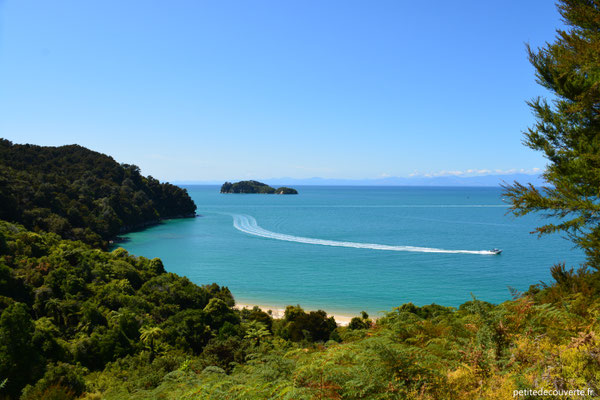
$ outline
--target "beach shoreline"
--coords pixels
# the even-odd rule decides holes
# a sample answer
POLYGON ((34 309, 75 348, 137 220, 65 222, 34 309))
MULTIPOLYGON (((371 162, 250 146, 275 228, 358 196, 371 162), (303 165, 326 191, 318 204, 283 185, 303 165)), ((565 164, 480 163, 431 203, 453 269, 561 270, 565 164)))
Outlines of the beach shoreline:
MULTIPOLYGON (((284 318, 285 310, 286 306, 276 305, 271 305, 259 304, 242 301, 241 303, 236 302, 234 308, 240 310, 244 308, 251 309, 256 306, 262 310, 266 312, 271 311, 271 314, 274 319, 280 319, 284 318)), ((330 313, 326 311, 329 318, 333 316, 336 322, 339 326, 348 326, 352 318, 357 315, 342 314, 338 313, 330 313)), ((305 310, 306 312, 315 311, 317 310, 305 310)))

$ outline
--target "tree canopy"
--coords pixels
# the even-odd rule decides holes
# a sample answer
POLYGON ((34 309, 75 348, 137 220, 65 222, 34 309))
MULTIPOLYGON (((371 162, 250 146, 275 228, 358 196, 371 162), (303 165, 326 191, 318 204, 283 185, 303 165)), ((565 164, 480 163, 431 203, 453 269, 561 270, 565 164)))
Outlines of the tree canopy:
POLYGON ((558 30, 555 41, 536 50, 528 47, 529 59, 535 69, 538 83, 550 92, 550 99, 536 98, 528 102, 538 122, 525 132, 525 145, 542 153, 548 161, 543 177, 550 184, 542 189, 517 183, 506 186, 505 193, 512 203, 512 210, 517 216, 533 212, 540 212, 553 219, 536 230, 540 234, 564 232, 580 247, 586 252, 589 266, 599 269, 600 265, 600 37, 600 2, 593 0, 564 0, 559 3, 558 8, 568 29, 558 30))

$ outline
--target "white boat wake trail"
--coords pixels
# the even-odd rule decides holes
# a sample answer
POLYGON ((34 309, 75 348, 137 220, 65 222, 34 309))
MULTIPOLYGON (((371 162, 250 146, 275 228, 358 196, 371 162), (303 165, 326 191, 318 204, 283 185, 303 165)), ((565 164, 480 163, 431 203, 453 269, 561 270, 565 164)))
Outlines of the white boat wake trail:
POLYGON ((313 238, 302 237, 290 235, 269 231, 259 226, 254 218, 248 215, 232 214, 233 220, 233 226, 238 230, 245 233, 256 236, 278 240, 301 243, 327 246, 357 248, 366 249, 392 251, 435 253, 468 254, 489 255, 493 255, 493 252, 485 250, 476 251, 472 250, 450 250, 434 248, 407 246, 397 246, 378 244, 338 241, 313 238))

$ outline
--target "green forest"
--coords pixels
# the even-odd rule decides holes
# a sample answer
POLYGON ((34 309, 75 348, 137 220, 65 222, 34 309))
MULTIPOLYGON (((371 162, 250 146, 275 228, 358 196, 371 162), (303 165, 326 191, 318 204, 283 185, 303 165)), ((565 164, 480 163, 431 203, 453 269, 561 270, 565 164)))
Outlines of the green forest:
POLYGON ((150 176, 144 177, 137 166, 118 163, 112 158, 77 145, 46 147, 14 144, 7 140, 0 140, 0 219, 21 224, 33 231, 44 231, 56 233, 67 239, 79 240, 92 245, 106 248, 107 242, 120 233, 153 224, 164 218, 195 217, 196 206, 188 195, 185 189, 166 183, 162 183, 150 176))
POLYGON ((541 98, 528 102, 538 122, 525 133, 524 144, 544 155, 549 163, 543 175, 549 186, 541 188, 516 183, 505 186, 505 195, 511 202, 513 215, 537 213, 562 221, 539 226, 537 234, 561 233, 586 253, 584 266, 549 265, 554 282, 533 284, 525 291, 511 290, 512 300, 493 305, 475 298, 459 307, 399 305, 377 319, 362 312, 345 327, 341 327, 323 311, 305 311, 299 306, 288 306, 281 320, 258 308, 236 310, 234 296, 222 282, 199 285, 172 273, 160 260, 135 256, 120 248, 109 252, 106 244, 120 233, 170 218, 195 216, 196 206, 184 190, 141 175, 138 167, 116 163, 112 158, 78 146, 44 147, 0 142, 0 399, 414 399, 554 399, 557 395, 515 395, 520 390, 583 390, 586 394, 561 398, 600 398, 600 77, 600 4, 587 0, 561 0, 557 6, 569 29, 558 32, 555 41, 539 49, 527 49, 539 83, 552 93, 552 101, 541 98))

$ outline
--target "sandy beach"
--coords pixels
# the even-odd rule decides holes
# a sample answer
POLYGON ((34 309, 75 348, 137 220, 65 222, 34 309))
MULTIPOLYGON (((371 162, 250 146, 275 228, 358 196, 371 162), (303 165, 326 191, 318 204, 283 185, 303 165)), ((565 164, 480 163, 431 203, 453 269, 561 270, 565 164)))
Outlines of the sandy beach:
MULTIPOLYGON (((245 302, 243 303, 237 303, 233 308, 240 309, 246 308, 251 309, 256 306, 257 306, 262 310, 266 312, 271 311, 274 319, 280 319, 284 317, 285 310, 285 306, 262 305, 260 304, 249 304, 245 302)), ((328 317, 333 317, 338 325, 343 326, 347 326, 351 320, 355 316, 351 315, 333 314, 328 313, 328 317)), ((304 310, 308 312, 314 310, 304 310)))

